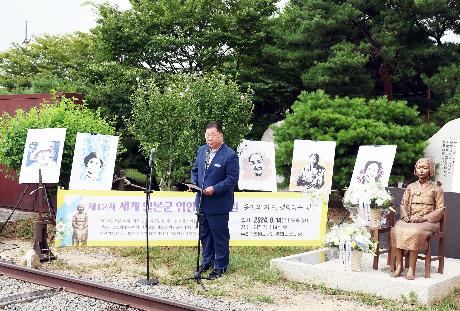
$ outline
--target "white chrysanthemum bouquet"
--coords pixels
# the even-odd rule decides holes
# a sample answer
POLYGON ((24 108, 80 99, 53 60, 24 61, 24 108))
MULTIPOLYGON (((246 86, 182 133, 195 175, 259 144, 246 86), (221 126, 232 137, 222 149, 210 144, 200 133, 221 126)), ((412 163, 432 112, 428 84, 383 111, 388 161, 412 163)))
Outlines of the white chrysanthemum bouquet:
POLYGON ((325 236, 324 241, 324 245, 327 247, 338 247, 342 244, 350 240, 352 249, 355 250, 367 253, 370 253, 374 255, 377 248, 377 242, 375 242, 368 231, 362 226, 358 224, 354 223, 346 223, 339 225, 335 225, 329 230, 325 236))
POLYGON ((395 212, 392 206, 393 199, 391 193, 389 192, 383 187, 378 184, 368 184, 366 185, 357 186, 348 189, 345 193, 343 201, 346 208, 349 209, 356 207, 362 202, 369 202, 371 208, 380 208, 387 209, 393 212, 395 212))

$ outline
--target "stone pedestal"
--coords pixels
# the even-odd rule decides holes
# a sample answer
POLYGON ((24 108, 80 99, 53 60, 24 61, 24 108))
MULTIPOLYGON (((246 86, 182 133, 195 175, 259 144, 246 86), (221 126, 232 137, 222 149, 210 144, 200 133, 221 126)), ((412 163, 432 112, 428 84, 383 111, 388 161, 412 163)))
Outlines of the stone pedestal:
POLYGON ((403 277, 394 278, 390 276, 390 268, 386 265, 387 261, 386 255, 380 255, 379 270, 373 270, 373 256, 369 254, 363 255, 361 272, 348 272, 344 271, 338 259, 338 254, 328 249, 322 249, 309 252, 271 260, 270 266, 279 269, 284 277, 289 280, 325 286, 331 288, 336 288, 348 291, 374 294, 385 298, 400 299, 404 296, 409 297, 412 293, 416 295, 419 302, 426 304, 431 304, 449 295, 455 288, 460 287, 460 260, 456 259, 446 258, 444 275, 437 273, 437 261, 431 264, 431 278, 424 278, 424 271, 423 262, 417 262, 416 279, 412 281, 407 280, 403 277))

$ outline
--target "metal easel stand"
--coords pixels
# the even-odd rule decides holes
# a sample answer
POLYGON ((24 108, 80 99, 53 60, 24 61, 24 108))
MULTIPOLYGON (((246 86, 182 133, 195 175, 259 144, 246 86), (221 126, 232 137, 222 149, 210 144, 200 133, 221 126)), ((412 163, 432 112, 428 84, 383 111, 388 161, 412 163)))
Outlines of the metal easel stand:
POLYGON ((24 191, 22 193, 16 204, 11 212, 9 216, 4 223, 0 229, 0 236, 1 234, 11 218, 18 207, 20 203, 25 195, 30 186, 30 184, 28 184, 24 191))

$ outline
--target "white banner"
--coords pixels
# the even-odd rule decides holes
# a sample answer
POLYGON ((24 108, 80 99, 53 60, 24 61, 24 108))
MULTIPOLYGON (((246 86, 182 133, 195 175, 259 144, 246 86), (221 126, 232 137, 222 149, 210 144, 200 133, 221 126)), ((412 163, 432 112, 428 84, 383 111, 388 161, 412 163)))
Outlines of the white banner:
MULTIPOLYGON (((326 229, 327 211, 327 195, 316 193, 236 193, 234 207, 230 215, 229 225, 231 239, 230 244, 234 246, 320 246, 326 229)), ((58 206, 56 220, 56 246, 80 245, 99 246, 117 245, 121 246, 136 245, 145 245, 145 211, 146 201, 144 192, 59 190, 58 195, 58 206)), ((194 201, 195 194, 186 192, 154 192, 151 197, 149 212, 149 245, 182 246, 195 246, 198 238, 194 201)))

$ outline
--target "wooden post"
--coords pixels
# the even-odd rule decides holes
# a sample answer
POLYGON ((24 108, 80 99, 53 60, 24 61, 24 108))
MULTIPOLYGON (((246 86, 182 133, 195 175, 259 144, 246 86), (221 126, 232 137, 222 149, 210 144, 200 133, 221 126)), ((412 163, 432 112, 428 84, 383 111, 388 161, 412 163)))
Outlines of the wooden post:
POLYGON ((123 169, 122 168, 119 172, 119 176, 120 180, 118 182, 118 190, 120 191, 124 191, 125 189, 124 185, 125 185, 124 183, 124 179, 126 176, 125 170, 123 169))
POLYGON ((48 219, 44 219, 43 216, 44 208, 43 210, 44 189, 44 185, 42 182, 41 168, 39 170, 38 198, 39 206, 39 217, 34 223, 34 249, 37 255, 40 259, 40 261, 47 261, 52 260, 56 258, 49 248, 48 241, 48 236, 47 225, 52 222, 48 219))

